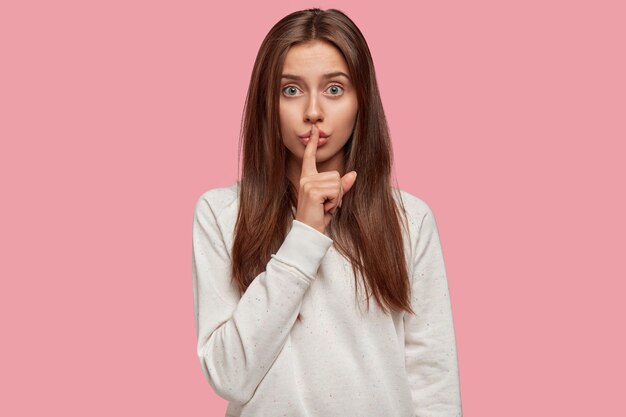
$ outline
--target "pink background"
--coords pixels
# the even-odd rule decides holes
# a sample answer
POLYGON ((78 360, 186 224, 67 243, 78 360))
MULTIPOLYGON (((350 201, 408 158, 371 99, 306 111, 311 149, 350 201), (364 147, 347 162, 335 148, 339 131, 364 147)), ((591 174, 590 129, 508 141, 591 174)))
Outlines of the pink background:
POLYGON ((362 30, 370 46, 393 139, 397 184, 428 202, 436 214, 447 265, 458 344, 464 416, 563 416, 618 415, 623 408, 624 355, 626 198, 624 193, 626 121, 626 28, 623 1, 472 1, 363 3, 354 1, 269 2, 128 1, 12 1, 0 6, 0 178, 2 182, 0 315, 2 334, 0 415, 18 416, 202 415, 223 416, 226 405, 204 380, 196 357, 191 282, 191 229, 194 204, 202 191, 231 184, 238 176, 237 145, 244 100, 255 55, 265 34, 275 22, 292 11, 315 6, 344 10, 362 30))

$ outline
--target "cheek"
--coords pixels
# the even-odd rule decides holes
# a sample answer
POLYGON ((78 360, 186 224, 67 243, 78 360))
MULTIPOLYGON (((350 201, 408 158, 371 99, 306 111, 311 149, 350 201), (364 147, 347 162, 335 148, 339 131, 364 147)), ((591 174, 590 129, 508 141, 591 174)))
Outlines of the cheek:
POLYGON ((346 103, 341 106, 342 107, 337 109, 337 120, 343 128, 351 131, 354 123, 356 119, 357 112, 357 108, 356 104, 352 103, 346 103))
POLYGON ((282 136, 283 136, 287 133, 286 129, 289 123, 289 119, 288 115, 282 107, 281 107, 279 111, 279 122, 282 136))
POLYGON ((281 103, 279 110, 279 116, 280 120, 281 128, 287 128, 294 123, 294 120, 296 120, 296 111, 293 106, 285 105, 281 103))

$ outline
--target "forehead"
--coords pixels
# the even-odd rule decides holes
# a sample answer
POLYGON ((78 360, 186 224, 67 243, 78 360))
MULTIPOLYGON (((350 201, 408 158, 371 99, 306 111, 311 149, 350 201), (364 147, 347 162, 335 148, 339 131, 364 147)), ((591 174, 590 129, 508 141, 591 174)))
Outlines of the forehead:
POLYGON ((315 40, 300 44, 294 45, 288 50, 283 67, 283 73, 295 73, 304 76, 333 71, 342 71, 348 74, 348 66, 341 52, 333 45, 324 41, 315 40))

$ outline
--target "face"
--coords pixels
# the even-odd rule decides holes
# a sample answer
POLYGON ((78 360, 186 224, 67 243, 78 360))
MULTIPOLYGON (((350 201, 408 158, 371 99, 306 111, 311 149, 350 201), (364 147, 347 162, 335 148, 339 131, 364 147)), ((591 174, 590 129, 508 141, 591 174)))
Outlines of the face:
POLYGON ((282 71, 280 99, 280 125, 283 142, 288 150, 288 170, 299 175, 306 142, 299 136, 307 136, 314 123, 320 131, 316 157, 319 172, 337 170, 343 174, 343 149, 353 130, 357 114, 358 107, 356 91, 352 84, 347 64, 340 51, 329 43, 318 40, 292 46, 288 51, 282 71), (321 138, 325 133, 328 138, 321 138))

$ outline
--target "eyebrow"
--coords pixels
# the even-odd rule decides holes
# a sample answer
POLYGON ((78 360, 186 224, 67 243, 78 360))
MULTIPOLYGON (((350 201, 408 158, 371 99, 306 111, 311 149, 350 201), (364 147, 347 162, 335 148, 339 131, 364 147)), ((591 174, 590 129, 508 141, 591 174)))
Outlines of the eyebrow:
MULTIPOLYGON (((334 78, 332 77, 342 76, 350 80, 350 77, 345 73, 341 71, 335 71, 323 75, 322 78, 327 79, 334 78)), ((295 80, 302 81, 303 77, 297 75, 289 74, 282 74, 281 78, 285 78, 295 80)))

